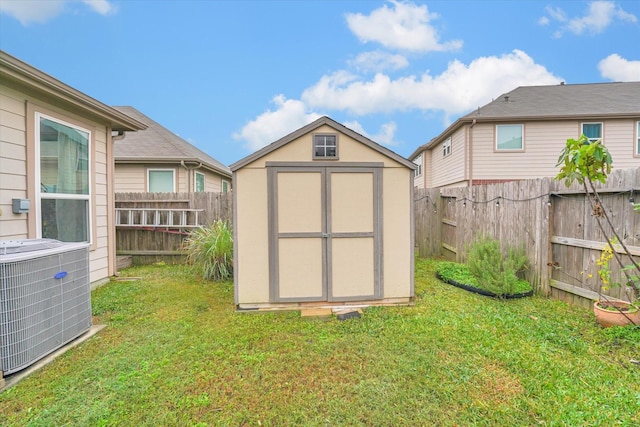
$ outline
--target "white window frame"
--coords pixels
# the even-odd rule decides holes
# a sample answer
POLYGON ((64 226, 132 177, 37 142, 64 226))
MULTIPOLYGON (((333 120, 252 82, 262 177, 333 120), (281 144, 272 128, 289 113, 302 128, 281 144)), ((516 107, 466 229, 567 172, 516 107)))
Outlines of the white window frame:
POLYGON ((90 130, 49 115, 38 112, 35 115, 35 169, 36 195, 35 211, 36 225, 36 238, 42 238, 42 204, 43 194, 46 195, 43 199, 60 200, 82 200, 86 201, 87 211, 87 243, 93 244, 93 202, 93 170, 92 147, 93 138, 90 130), (41 184, 41 144, 40 123, 41 119, 46 119, 85 133, 88 135, 87 154, 88 194, 76 194, 54 193, 42 192, 41 184))
POLYGON ((525 140, 524 133, 524 125, 515 123, 509 123, 505 124, 499 124, 495 125, 495 152, 520 152, 524 151, 525 143, 524 138, 525 140), (520 127, 521 140, 521 144, 520 148, 500 148, 498 144, 499 140, 500 128, 505 128, 507 127, 520 127))
POLYGON ((414 177, 418 177, 422 175, 423 169, 423 154, 421 154, 415 158, 414 157, 413 162, 417 167, 414 172, 414 177))
POLYGON ((312 149, 313 159, 322 160, 339 160, 339 139, 337 134, 323 133, 319 133, 317 134, 313 134, 312 139, 312 149), (324 147, 326 154, 326 149, 331 146, 326 144, 326 137, 331 137, 335 138, 335 156, 323 155, 316 155, 316 138, 325 138, 325 144, 321 147, 324 147))
POLYGON ((206 190, 206 178, 204 173, 195 171, 194 182, 194 192, 205 192, 206 190), (198 177, 202 175, 202 190, 198 191, 198 177))
POLYGON ((584 125, 596 125, 594 124, 600 125, 600 137, 598 138, 588 138, 590 144, 591 143, 600 140, 604 143, 604 126, 603 122, 582 122, 581 125, 581 135, 585 134, 584 133, 584 125))
POLYGON ((222 179, 221 182, 221 192, 223 193, 227 193, 231 187, 230 182, 227 180, 222 179), (225 185, 226 183, 226 187, 225 185))
POLYGON ((637 121, 636 124, 636 141, 634 153, 636 156, 640 156, 640 121, 637 121))
POLYGON ((151 192, 150 189, 150 172, 163 171, 168 172, 169 170, 172 174, 173 179, 172 180, 172 191, 169 192, 176 192, 176 173, 175 169, 171 168, 148 168, 147 171, 147 184, 146 186, 147 192, 151 192))
POLYGON ((447 157, 447 156, 451 155, 452 149, 452 141, 451 137, 448 137, 443 143, 443 157, 447 157))

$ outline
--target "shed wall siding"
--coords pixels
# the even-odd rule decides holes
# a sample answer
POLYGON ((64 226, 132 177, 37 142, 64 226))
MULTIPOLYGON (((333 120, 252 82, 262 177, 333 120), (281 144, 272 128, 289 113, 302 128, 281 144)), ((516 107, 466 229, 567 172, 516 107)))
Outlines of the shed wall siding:
POLYGON ((237 260, 238 264, 235 269, 236 279, 240 285, 237 289, 236 299, 242 303, 260 303, 269 301, 269 272, 267 186, 267 178, 266 169, 256 169, 244 168, 236 173, 236 201, 235 212, 236 218, 237 260))
MULTIPOLYGON (((236 271, 236 304, 266 304, 270 302, 269 287, 269 228, 267 162, 304 162, 312 166, 312 133, 308 133, 235 171, 234 191, 236 199, 235 212, 237 262, 236 271)), ((338 151, 340 160, 335 162, 335 167, 340 167, 342 162, 366 162, 385 163, 382 173, 383 269, 384 298, 410 298, 412 289, 412 275, 411 268, 413 256, 411 199, 412 193, 412 170, 390 158, 343 134, 339 134, 338 151)), ((337 133, 332 127, 322 126, 313 133, 337 133)))
POLYGON ((402 298, 410 295, 412 278, 410 269, 407 265, 411 260, 413 256, 411 201, 412 192, 410 187, 407 183, 412 172, 408 169, 388 168, 383 170, 383 266, 383 274, 384 298, 402 298))

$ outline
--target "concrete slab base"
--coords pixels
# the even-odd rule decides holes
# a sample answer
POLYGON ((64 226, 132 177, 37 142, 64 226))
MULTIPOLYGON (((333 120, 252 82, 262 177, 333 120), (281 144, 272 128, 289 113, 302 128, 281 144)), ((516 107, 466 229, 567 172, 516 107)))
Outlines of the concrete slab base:
POLYGON ((0 393, 5 390, 10 388, 36 371, 42 368, 70 349, 77 346, 90 338, 107 326, 105 325, 93 325, 87 332, 60 348, 39 360, 30 366, 22 370, 0 379, 0 393))

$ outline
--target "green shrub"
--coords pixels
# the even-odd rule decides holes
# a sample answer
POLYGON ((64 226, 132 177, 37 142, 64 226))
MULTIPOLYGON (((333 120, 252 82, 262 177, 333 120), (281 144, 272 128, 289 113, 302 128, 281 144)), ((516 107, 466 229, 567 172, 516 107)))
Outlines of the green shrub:
POLYGON ((480 236, 471 246, 468 252, 467 264, 471 273, 482 287, 498 295, 517 293, 522 287, 523 278, 518 276, 528 267, 528 260, 524 249, 518 248, 508 247, 503 251, 500 246, 500 242, 487 236, 480 236))
POLYGON ((469 285, 474 287, 478 287, 477 278, 470 273, 468 265, 450 261, 442 261, 437 264, 435 272, 443 281, 447 282, 451 280, 461 284, 469 285))
POLYGON ((187 253, 187 262, 201 269, 203 278, 207 280, 214 280, 218 281, 227 280, 233 277, 233 238, 231 228, 227 222, 222 220, 218 220, 209 227, 202 227, 194 229, 183 242, 183 248, 187 253))

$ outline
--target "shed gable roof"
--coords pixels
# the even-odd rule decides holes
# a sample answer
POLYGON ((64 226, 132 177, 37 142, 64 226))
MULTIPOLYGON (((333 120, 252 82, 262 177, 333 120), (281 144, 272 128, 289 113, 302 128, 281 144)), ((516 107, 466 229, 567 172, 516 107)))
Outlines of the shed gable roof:
POLYGON ((423 151, 436 145, 466 123, 479 122, 519 121, 588 120, 593 120, 609 118, 640 118, 640 81, 581 84, 564 84, 545 86, 521 86, 501 95, 489 103, 459 118, 442 133, 416 149, 408 158, 413 158, 423 151))
POLYGON ((416 168, 414 164, 405 158, 362 135, 354 131, 326 116, 324 116, 305 126, 304 126, 242 159, 230 165, 231 170, 235 171, 293 141, 304 135, 314 131, 322 126, 326 125, 345 135, 390 158, 412 170, 416 168))
POLYGON ((146 130, 133 133, 126 133, 123 139, 115 141, 114 148, 115 162, 134 162, 173 161, 177 162, 181 161, 200 162, 205 166, 225 176, 231 177, 230 169, 214 158, 191 144, 131 106, 116 106, 114 108, 144 123, 148 126, 146 130))

